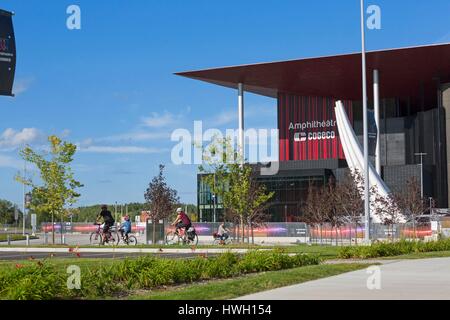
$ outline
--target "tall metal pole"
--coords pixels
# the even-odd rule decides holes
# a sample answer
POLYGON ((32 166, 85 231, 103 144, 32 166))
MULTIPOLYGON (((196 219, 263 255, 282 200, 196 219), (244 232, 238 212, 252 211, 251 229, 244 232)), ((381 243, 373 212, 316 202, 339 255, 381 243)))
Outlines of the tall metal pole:
POLYGON ((423 182, 424 178, 423 169, 423 157, 427 155, 427 153, 415 153, 415 156, 420 156, 421 161, 420 159, 421 175, 421 197, 423 200, 424 196, 424 186, 423 182))
MULTIPOLYGON (((25 214, 26 206, 26 202, 25 198, 26 190, 25 184, 23 184, 23 210, 22 214, 23 220, 23 237, 25 234, 25 228, 26 212, 25 214)), ((26 179, 26 161, 24 161, 24 179, 26 179)))
POLYGON ((215 192, 216 188, 216 176, 214 172, 214 185, 213 202, 213 222, 215 223, 217 222, 216 211, 216 197, 217 197, 215 192))
POLYGON ((376 160, 376 169, 377 173, 381 176, 381 160, 380 127, 380 109, 379 86, 379 71, 374 69, 373 74, 373 80, 374 102, 374 113, 377 130, 376 148, 376 152, 375 156, 376 160))
POLYGON ((368 134, 368 121, 367 98, 367 86, 366 63, 365 33, 365 9, 364 0, 361 0, 361 25, 362 47, 362 67, 363 97, 362 95, 363 103, 363 112, 364 134, 364 178, 365 186, 364 191, 365 213, 365 241, 367 244, 370 243, 370 213, 369 174, 369 157, 368 134))
POLYGON ((243 83, 239 83, 238 86, 238 110, 239 126, 238 130, 239 138, 239 154, 241 158, 240 161, 243 166, 245 160, 244 129, 244 87, 243 83))

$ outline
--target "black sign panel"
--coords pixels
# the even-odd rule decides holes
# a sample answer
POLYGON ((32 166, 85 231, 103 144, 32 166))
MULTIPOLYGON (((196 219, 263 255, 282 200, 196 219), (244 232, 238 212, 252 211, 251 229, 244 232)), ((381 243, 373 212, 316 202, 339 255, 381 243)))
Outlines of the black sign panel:
POLYGON ((0 95, 13 96, 12 91, 14 80, 16 64, 16 49, 14 32, 12 20, 12 13, 6 11, 0 10, 0 95))

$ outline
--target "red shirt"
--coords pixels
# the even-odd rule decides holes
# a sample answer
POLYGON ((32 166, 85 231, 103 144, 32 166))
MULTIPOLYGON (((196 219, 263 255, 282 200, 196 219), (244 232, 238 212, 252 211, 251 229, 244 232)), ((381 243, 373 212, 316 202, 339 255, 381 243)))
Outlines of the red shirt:
POLYGON ((187 225, 191 223, 190 219, 184 212, 180 212, 179 215, 183 224, 186 225, 187 225))

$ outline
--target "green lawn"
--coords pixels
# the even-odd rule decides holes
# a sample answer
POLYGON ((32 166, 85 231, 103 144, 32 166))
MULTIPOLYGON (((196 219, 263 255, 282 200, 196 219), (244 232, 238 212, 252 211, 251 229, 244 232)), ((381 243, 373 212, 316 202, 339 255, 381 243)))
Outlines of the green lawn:
POLYGON ((121 298, 124 299, 147 300, 216 300, 231 299, 250 294, 319 279, 333 276, 348 272, 354 271, 367 268, 369 264, 338 264, 334 265, 325 265, 309 266, 286 270, 269 272, 244 276, 231 279, 210 281, 198 284, 193 284, 175 287, 170 287, 164 290, 142 291, 121 298))
MULTIPOLYGON (((10 237, 11 241, 15 241, 26 240, 26 236, 21 235, 17 234, 10 234, 10 237)), ((6 242, 7 240, 7 234, 0 234, 0 242, 6 242)), ((30 240, 37 239, 38 239, 38 237, 30 236, 30 240)))
POLYGON ((437 258, 450 257, 450 251, 441 251, 439 252, 433 252, 419 253, 415 253, 404 255, 399 256, 385 257, 379 259, 386 260, 409 259, 422 259, 437 258))

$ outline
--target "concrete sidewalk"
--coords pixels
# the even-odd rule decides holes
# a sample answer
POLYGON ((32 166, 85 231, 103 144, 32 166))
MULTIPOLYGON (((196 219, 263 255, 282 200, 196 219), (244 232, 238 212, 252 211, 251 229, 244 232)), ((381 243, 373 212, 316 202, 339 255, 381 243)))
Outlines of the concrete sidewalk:
POLYGON ((239 298, 239 300, 450 300, 450 258, 436 258, 432 259, 392 261, 379 267, 381 271, 380 276, 381 289, 369 290, 367 284, 371 279, 373 273, 368 273, 367 269, 309 282, 259 293, 239 298))

